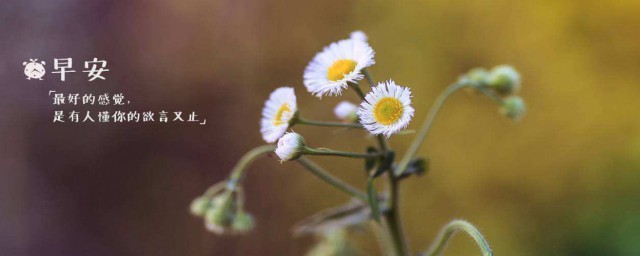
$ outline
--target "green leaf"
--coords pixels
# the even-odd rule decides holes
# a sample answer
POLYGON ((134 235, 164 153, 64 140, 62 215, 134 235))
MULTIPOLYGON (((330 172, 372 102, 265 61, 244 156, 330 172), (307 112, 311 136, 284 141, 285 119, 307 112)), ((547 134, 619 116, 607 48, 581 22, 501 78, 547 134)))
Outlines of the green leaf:
POLYGON ((374 177, 370 177, 367 182, 367 189, 368 199, 371 210, 371 215, 374 220, 379 223, 381 222, 380 217, 380 211, 378 203, 377 193, 375 187, 373 183, 374 181, 374 177))

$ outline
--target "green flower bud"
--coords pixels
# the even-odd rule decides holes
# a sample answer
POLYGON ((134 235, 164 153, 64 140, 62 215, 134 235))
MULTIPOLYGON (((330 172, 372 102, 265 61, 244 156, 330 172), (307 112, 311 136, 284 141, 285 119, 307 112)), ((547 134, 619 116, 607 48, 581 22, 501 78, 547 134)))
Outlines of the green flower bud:
POLYGON ((346 230, 342 229, 335 229, 327 232, 322 235, 319 242, 305 255, 308 256, 340 256, 357 255, 353 249, 348 243, 347 234, 346 230))
POLYGON ((190 212, 195 216, 202 217, 210 206, 211 206, 211 199, 206 197, 198 197, 193 200, 190 206, 190 212))
POLYGON ((483 68, 473 68, 466 74, 466 78, 473 83, 473 86, 477 86, 480 87, 485 86, 488 84, 489 72, 487 69, 483 68))
POLYGON ((504 104, 503 104, 501 109, 501 113, 513 120, 516 121, 520 119, 525 114, 526 110, 526 108, 524 102, 521 97, 515 96, 511 96, 504 99, 504 104))
POLYGON ((503 95, 510 95, 515 93, 519 90, 520 84, 520 76, 518 72, 512 67, 507 65, 501 65, 493 68, 490 73, 488 77, 488 85, 499 93, 503 95))
POLYGON ((234 232, 240 233, 244 233, 250 231, 254 228, 255 224, 253 217, 250 214, 243 211, 239 211, 236 215, 233 221, 232 228, 234 232))
POLYGON ((221 234, 232 224, 236 208, 232 197, 235 193, 226 192, 222 194, 217 196, 213 199, 210 207, 205 213, 205 221, 207 229, 217 234, 221 234))

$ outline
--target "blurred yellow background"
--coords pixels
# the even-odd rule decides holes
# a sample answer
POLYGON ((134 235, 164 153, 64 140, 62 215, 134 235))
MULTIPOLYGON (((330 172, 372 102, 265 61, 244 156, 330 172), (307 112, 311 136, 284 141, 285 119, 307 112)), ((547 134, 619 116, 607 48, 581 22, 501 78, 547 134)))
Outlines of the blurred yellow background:
MULTIPOLYGON (((8 255, 208 255, 302 255, 312 244, 312 238, 291 238, 289 229, 295 222, 322 209, 349 200, 293 163, 280 164, 274 159, 261 159, 251 167, 246 183, 248 210, 256 216, 257 230, 243 237, 219 237, 206 232, 200 220, 189 215, 188 203, 210 185, 224 179, 242 153, 262 143, 258 125, 263 102, 274 88, 286 85, 296 88, 301 115, 312 119, 333 120, 333 108, 340 100, 358 100, 352 92, 319 100, 307 93, 302 83, 302 72, 315 53, 331 42, 347 37, 352 30, 364 30, 376 54, 376 64, 370 70, 376 80, 394 79, 398 84, 412 88, 416 116, 408 129, 417 129, 437 94, 461 74, 474 67, 511 64, 521 72, 523 86, 520 93, 527 105, 527 115, 517 124, 505 119, 491 100, 467 92, 456 93, 444 107, 419 154, 431 158, 431 171, 423 177, 407 180, 402 187, 402 216, 413 253, 426 249, 444 223, 461 217, 475 224, 485 234, 496 255, 640 255, 640 115, 640 15, 640 1, 510 1, 504 0, 470 1, 201 1, 51 2, 43 1, 11 1, 2 7, 4 46, 0 53, 5 70, 0 73, 7 98, 1 111, 8 119, 2 133, 7 146, 3 150, 2 185, 9 190, 3 196, 0 249, 8 255), (168 108, 197 111, 210 121, 207 126, 79 125, 56 126, 48 122, 53 109, 45 93, 51 88, 69 92, 122 92, 133 100, 136 110, 168 108), (110 61, 111 75, 103 85, 91 87, 80 81, 61 84, 52 81, 38 87, 26 83, 20 72, 7 71, 33 55, 48 57, 102 57, 110 61)), ((375 143, 361 132, 309 127, 294 127, 310 145, 358 152, 375 143)), ((365 184, 361 160, 313 158, 336 175, 363 189, 365 184)), ((470 238, 459 234, 450 245, 445 255, 475 255, 479 253, 470 238)), ((355 235, 363 255, 378 255, 372 234, 355 235)), ((391 146, 403 153, 413 135, 392 136, 391 146)))

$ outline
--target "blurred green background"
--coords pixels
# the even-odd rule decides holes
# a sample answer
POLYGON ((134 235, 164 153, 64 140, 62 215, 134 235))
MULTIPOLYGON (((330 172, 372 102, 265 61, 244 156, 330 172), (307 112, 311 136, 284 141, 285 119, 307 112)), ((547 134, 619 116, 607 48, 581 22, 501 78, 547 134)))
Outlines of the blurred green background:
MULTIPOLYGON (((455 218, 468 219, 482 230, 497 255, 640 255, 640 107, 640 1, 513 1, 501 0, 479 1, 218 1, 50 1, 5 1, 0 8, 0 84, 3 88, 0 163, 0 255, 302 255, 314 243, 312 238, 291 238, 290 228, 295 222, 322 209, 349 200, 293 163, 280 164, 274 159, 261 159, 252 166, 246 182, 248 210, 256 215, 257 230, 245 236, 219 237, 205 231, 202 221, 189 215, 188 203, 210 185, 225 178, 235 161, 249 149, 262 143, 258 125, 263 102, 274 88, 286 85, 295 87, 302 115, 311 119, 332 120, 332 108, 343 99, 357 101, 354 94, 318 99, 308 94, 301 82, 303 69, 318 50, 358 29, 367 32, 378 63, 370 69, 376 80, 391 79, 412 89, 416 116, 408 129, 417 129, 438 92, 472 67, 511 64, 521 72, 524 84, 520 94, 528 104, 528 114, 515 125, 497 113, 497 106, 488 99, 469 93, 459 92, 445 105, 420 153, 431 158, 431 172, 420 178, 406 181, 402 189, 402 214, 412 251, 425 250, 442 225, 455 218), (209 122, 206 126, 171 124, 51 124, 54 109, 47 94, 49 90, 71 93, 123 93, 132 101, 131 110, 169 110, 196 111, 209 122), (62 83, 51 76, 39 83, 24 80, 21 63, 29 58, 50 59, 73 56, 77 61, 98 57, 110 62, 106 81, 89 85, 81 75, 62 83)), ((358 152, 374 142, 357 131, 338 132, 327 128, 296 127, 310 145, 358 152)), ((316 158, 318 162, 338 176, 363 189, 365 183, 360 160, 316 158)), ((450 245, 445 255, 478 255, 472 240, 459 234, 450 245)), ((372 234, 358 233, 355 237, 363 255, 378 255, 372 234)), ((391 146, 401 151, 411 142, 411 134, 391 138, 391 146)))

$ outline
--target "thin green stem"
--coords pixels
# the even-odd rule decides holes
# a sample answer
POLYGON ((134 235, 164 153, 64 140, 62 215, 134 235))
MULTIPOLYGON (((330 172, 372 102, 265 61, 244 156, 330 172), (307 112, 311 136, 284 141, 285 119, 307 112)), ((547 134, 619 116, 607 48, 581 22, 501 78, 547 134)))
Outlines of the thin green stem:
POLYGON ((217 193, 221 191, 226 187, 226 183, 224 182, 219 182, 211 186, 207 189, 203 195, 203 197, 205 197, 209 198, 213 196, 217 193))
POLYGON ((350 85, 362 100, 365 100, 365 95, 361 88, 358 84, 354 83, 349 83, 349 87, 350 85))
POLYGON ((470 223, 466 221, 462 220, 454 220, 446 225, 440 232, 430 247, 425 253, 420 255, 431 256, 436 256, 441 254, 444 250, 448 242, 453 235, 458 231, 463 231, 473 238, 476 243, 479 247, 483 255, 484 256, 492 256, 493 253, 486 240, 477 228, 476 228, 470 223))
POLYGON ((404 172, 408 165, 419 149, 427 135, 429 131, 432 126, 433 122, 439 111, 442 107, 450 95, 459 89, 467 86, 467 83, 461 82, 462 80, 451 85, 446 89, 438 96, 430 110, 417 135, 412 142, 410 146, 401 160, 398 165, 398 166, 394 172, 396 176, 400 176, 404 172))
POLYGON ((335 177, 311 160, 303 156, 296 160, 298 162, 313 174, 324 181, 341 191, 346 193, 353 197, 357 198, 362 201, 366 203, 368 199, 366 194, 355 188, 343 181, 335 177))
POLYGON ((503 105, 504 103, 504 99, 503 99, 494 92, 488 88, 484 87, 480 87, 476 89, 484 94, 494 101, 500 105, 503 105))
POLYGON ((380 153, 359 153, 349 152, 339 151, 323 148, 312 148, 306 147, 304 152, 303 153, 303 154, 308 155, 313 155, 334 156, 338 156, 356 158, 371 158, 380 156, 380 153))
POLYGON ((364 74, 365 78, 370 86, 371 87, 375 87, 376 85, 371 75, 368 71, 367 69, 363 69, 362 72, 364 74))
POLYGON ((381 151, 386 154, 386 153, 389 149, 388 143, 383 135, 377 135, 376 138, 378 141, 381 151))
POLYGON ((408 255, 408 246, 407 246, 402 225, 399 214, 399 186, 398 179, 390 173, 389 177, 390 187, 389 209, 384 215, 394 247, 394 251, 396 252, 396 256, 404 256, 408 255))
POLYGON ((319 126, 330 127, 338 127, 357 128, 363 128, 361 124, 357 123, 353 123, 333 122, 318 121, 299 118, 297 119, 296 120, 296 124, 309 125, 319 126))
POLYGON ((254 148, 243 155, 238 162, 232 171, 227 182, 227 187, 233 189, 235 188, 236 184, 240 182, 243 178, 248 165, 252 163, 255 159, 263 154, 275 151, 275 145, 263 145, 254 148))

